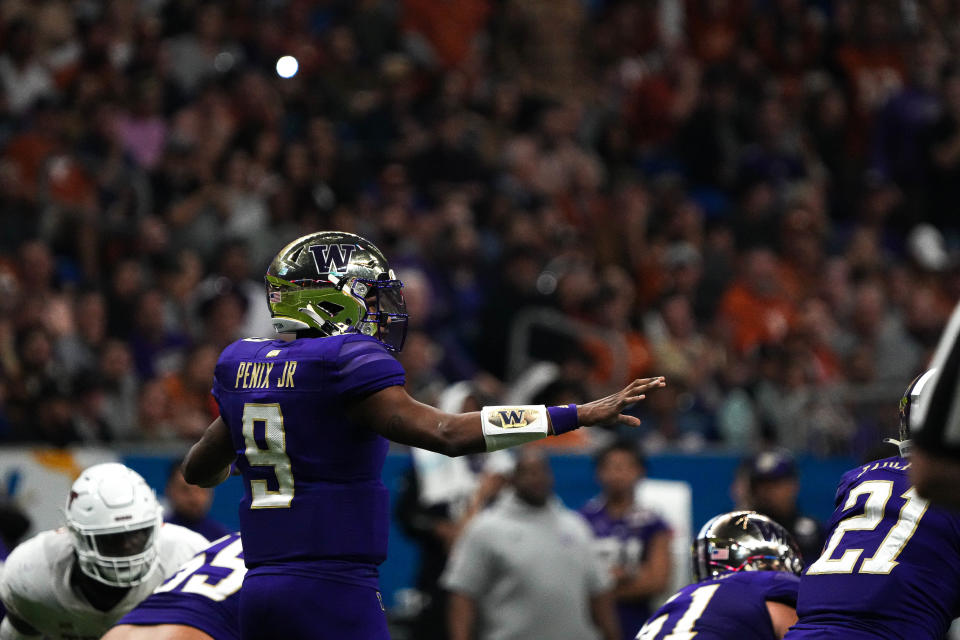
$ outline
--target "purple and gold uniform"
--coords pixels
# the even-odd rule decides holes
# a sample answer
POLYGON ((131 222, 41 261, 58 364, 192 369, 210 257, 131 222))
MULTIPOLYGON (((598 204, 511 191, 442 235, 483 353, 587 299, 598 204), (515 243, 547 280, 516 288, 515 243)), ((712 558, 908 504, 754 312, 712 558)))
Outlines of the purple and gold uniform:
POLYGON ((158 625, 183 625, 199 629, 217 640, 239 640, 239 604, 240 590, 246 571, 243 558, 240 533, 232 533, 216 541, 185 564, 153 593, 119 621, 119 625, 153 626, 158 625))
POLYGON ((373 431, 351 423, 345 413, 348 402, 405 381, 402 367, 378 340, 359 334, 291 340, 244 339, 226 347, 217 363, 213 390, 238 455, 236 465, 247 485, 239 513, 248 573, 241 601, 241 624, 244 639, 258 637, 365 638, 389 637, 379 596, 377 567, 386 557, 389 507, 387 491, 381 481, 381 470, 389 443, 373 431), (372 627, 357 625, 355 615, 351 627, 337 630, 336 617, 359 607, 372 627))
POLYGON ((793 574, 779 571, 738 571, 688 585, 675 594, 657 610, 636 636, 637 640, 662 640, 669 638, 696 636, 697 640, 772 640, 776 638, 766 603, 770 601, 795 606, 800 579, 793 574))
MULTIPOLYGON (((622 567, 628 572, 636 569, 647 557, 649 543, 656 534, 670 531, 668 524, 654 512, 637 507, 633 508, 624 518, 612 518, 606 508, 606 501, 603 496, 597 496, 586 504, 580 512, 590 525, 595 537, 595 549, 601 560, 611 567, 616 566, 622 567)), ((647 601, 617 602, 617 613, 623 637, 628 638, 641 626, 651 613, 647 601)))
POLYGON ((836 497, 836 509, 830 521, 828 542, 820 558, 809 567, 802 578, 797 610, 799 621, 785 637, 791 640, 811 638, 856 640, 870 638, 919 640, 943 638, 953 618, 960 614, 960 516, 931 506, 917 495, 908 478, 909 460, 892 456, 849 471, 841 478, 836 497))

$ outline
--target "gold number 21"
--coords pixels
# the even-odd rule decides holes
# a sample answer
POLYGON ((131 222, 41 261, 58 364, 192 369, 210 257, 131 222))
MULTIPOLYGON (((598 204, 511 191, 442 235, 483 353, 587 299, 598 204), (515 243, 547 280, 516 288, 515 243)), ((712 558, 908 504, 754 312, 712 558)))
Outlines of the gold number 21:
MULTIPOLYGON (((849 509, 855 506, 860 495, 867 495, 863 514, 842 520, 836 527, 819 559, 808 568, 807 575, 852 573, 854 567, 865 549, 848 549, 838 558, 832 558, 844 534, 849 531, 870 531, 875 529, 883 519, 886 505, 893 493, 893 481, 871 480, 862 483, 849 492, 843 509, 849 509)), ((865 574, 889 574, 898 563, 896 559, 915 531, 928 506, 927 501, 919 497, 914 488, 910 488, 900 496, 906 500, 896 521, 882 541, 873 556, 863 561, 858 572, 865 574)))

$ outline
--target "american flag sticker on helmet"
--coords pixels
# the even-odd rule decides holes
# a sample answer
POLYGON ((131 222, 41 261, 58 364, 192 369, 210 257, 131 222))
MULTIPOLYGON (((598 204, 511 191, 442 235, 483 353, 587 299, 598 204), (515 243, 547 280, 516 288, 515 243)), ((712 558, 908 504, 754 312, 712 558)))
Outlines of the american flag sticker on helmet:
POLYGON ((280 292, 269 292, 269 299, 270 303, 280 303, 282 299, 280 292))
POLYGON ((710 556, 712 560, 725 560, 729 559, 729 550, 726 548, 718 548, 712 547, 710 550, 710 556))

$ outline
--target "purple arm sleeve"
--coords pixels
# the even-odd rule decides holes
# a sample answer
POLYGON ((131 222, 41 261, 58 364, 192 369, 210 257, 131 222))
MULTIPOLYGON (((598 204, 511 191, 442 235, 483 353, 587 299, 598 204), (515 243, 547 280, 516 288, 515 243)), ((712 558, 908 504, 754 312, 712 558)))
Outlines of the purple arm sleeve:
POLYGON ((579 427, 577 412, 577 406, 573 404, 562 406, 552 406, 547 409, 552 424, 554 435, 559 435, 573 430, 579 427))

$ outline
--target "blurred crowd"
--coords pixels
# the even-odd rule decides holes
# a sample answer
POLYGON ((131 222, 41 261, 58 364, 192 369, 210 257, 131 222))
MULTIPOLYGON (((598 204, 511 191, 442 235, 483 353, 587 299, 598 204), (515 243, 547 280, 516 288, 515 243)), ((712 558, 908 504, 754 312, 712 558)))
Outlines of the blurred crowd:
MULTIPOLYGON (((960 287, 954 252, 960 242, 960 3, 955 0, 309 0, 77 0, 1 0, 0 25, 0 439, 55 444, 194 439, 217 412, 208 390, 219 349, 239 337, 272 334, 260 277, 274 253, 301 234, 327 228, 355 231, 379 244, 403 280, 412 322, 402 359, 412 394, 433 402, 452 384, 468 380, 478 398, 552 403, 583 400, 643 374, 666 375, 669 385, 636 408, 645 425, 629 434, 648 448, 724 446, 744 450, 770 443, 818 453, 860 453, 895 428, 894 401, 924 365, 960 287), (275 65, 282 55, 297 58, 297 73, 281 78, 275 65)), ((573 434, 566 444, 590 447, 587 435, 573 434)))

